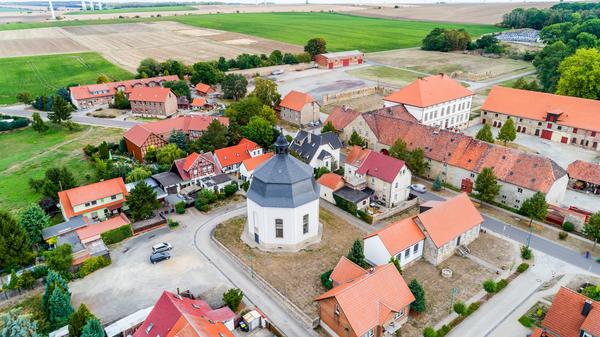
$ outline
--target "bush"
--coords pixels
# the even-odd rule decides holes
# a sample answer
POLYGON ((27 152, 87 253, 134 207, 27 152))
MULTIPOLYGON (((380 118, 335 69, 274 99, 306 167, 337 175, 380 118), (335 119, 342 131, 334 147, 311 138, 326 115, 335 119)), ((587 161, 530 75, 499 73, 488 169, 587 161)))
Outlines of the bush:
POLYGON ((562 229, 567 232, 571 232, 574 231, 575 227, 572 223, 567 221, 562 225, 562 229))
POLYGON ((333 270, 330 270, 324 273, 320 276, 321 280, 321 284, 328 290, 333 288, 333 286, 330 276, 333 270))
POLYGON ((250 184, 250 182, 249 181, 245 181, 241 186, 245 192, 247 192, 249 188, 250 184))
POLYGON ((0 114, 0 119, 6 120, 11 119, 13 120, 10 122, 4 122, 0 123, 0 131, 7 131, 24 127, 28 126, 30 124, 30 120, 27 118, 15 116, 3 115, 0 114))
POLYGON ((232 288, 223 294, 223 301, 231 310, 235 312, 238 308, 242 300, 244 295, 242 291, 241 290, 236 288, 232 288))
POLYGON ((467 311, 467 316, 471 314, 477 310, 480 306, 482 304, 478 301, 476 302, 474 302, 469 305, 467 311))
POLYGON ((230 183, 232 184, 227 185, 224 187, 224 191, 225 197, 228 197, 234 194, 238 191, 239 188, 237 183, 235 182, 230 183))
POLYGON ((85 261, 83 263, 80 268, 78 272, 78 277, 82 278, 88 275, 97 270, 107 266, 111 264, 111 260, 102 256, 94 256, 96 257, 91 257, 85 261))
POLYGON ((197 198, 195 202, 195 208, 202 212, 207 212, 210 208, 206 199, 202 198, 197 198))
POLYGON ((447 325, 444 325, 437 331, 436 336, 438 337, 442 337, 446 335, 450 332, 451 328, 447 325))
POLYGON ((531 319, 528 317, 524 315, 525 316, 521 316, 518 320, 523 326, 529 328, 533 327, 533 323, 531 319))
POLYGON ((517 270, 515 270, 519 273, 522 273, 526 271, 529 267, 529 264, 527 263, 521 263, 517 268, 517 270))
POLYGON ((466 305, 462 302, 458 301, 453 306, 453 311, 460 315, 465 315, 467 311, 467 309, 466 305))
POLYGON ((436 332, 432 327, 428 326, 423 330, 423 337, 437 337, 437 333, 436 332))
POLYGON ((184 201, 180 201, 175 205, 175 209, 177 214, 184 214, 185 212, 185 203, 184 201))
POLYGON ((505 288, 508 284, 508 281, 506 279, 502 279, 496 283, 496 287, 495 292, 498 292, 505 288))
POLYGON ((129 224, 106 232, 101 234, 102 240, 108 245, 120 242, 127 238, 131 237, 133 234, 131 226, 129 224))
POLYGON ((41 265, 34 267, 32 270, 32 276, 36 279, 38 279, 47 276, 48 272, 48 267, 45 265, 41 265))
POLYGON ((566 238, 567 238, 569 234, 565 231, 560 231, 558 235, 559 239, 562 240, 566 240, 566 238))
POLYGON ((532 253, 531 249, 525 246, 522 246, 521 249, 521 257, 526 260, 527 260, 531 259, 533 254, 532 253))
POLYGON ((357 210, 357 215, 364 221, 370 224, 374 223, 373 222, 373 217, 366 212, 362 210, 357 210))
POLYGON ((171 219, 168 219, 167 223, 169 228, 173 229, 174 228, 175 228, 180 225, 179 224, 178 222, 171 219))
POLYGON ((483 286, 484 290, 488 293, 495 293, 496 291, 496 282, 493 280, 489 279, 485 281, 484 280, 483 286))
POLYGON ((20 289, 31 289, 35 285, 36 279, 33 275, 33 273, 29 271, 24 271, 20 276, 17 281, 17 287, 20 289))

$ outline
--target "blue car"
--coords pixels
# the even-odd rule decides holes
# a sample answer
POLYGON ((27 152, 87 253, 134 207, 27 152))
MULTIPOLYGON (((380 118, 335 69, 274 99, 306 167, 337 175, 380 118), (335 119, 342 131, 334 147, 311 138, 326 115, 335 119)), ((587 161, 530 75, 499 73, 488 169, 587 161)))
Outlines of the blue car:
POLYGON ((157 262, 161 262, 161 261, 170 259, 171 255, 167 252, 154 252, 150 257, 150 261, 152 264, 156 264, 157 262))

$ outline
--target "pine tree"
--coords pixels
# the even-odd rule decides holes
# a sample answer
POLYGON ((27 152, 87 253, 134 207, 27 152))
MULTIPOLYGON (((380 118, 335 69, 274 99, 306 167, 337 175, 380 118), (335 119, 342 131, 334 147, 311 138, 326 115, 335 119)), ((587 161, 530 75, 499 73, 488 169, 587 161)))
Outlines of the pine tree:
POLYGON ((402 273, 402 269, 399 261, 397 257, 392 256, 389 261, 389 263, 392 263, 396 268, 401 275, 402 273))
POLYGON ((54 95, 52 102, 52 112, 48 112, 48 119, 55 123, 60 124, 63 122, 71 119, 71 113, 73 110, 73 106, 62 97, 58 95, 54 95))
POLYGON ((32 123, 32 127, 36 132, 41 133, 47 131, 49 127, 45 124, 40 115, 38 112, 34 112, 32 116, 33 121, 32 123))
POLYGON ((34 256, 28 236, 28 235, 24 228, 20 226, 11 214, 5 211, 0 210, 0 267, 9 270, 13 268, 25 265, 32 262, 34 256))
POLYGON ((67 291, 63 291, 60 287, 55 287, 49 300, 48 307, 48 319, 54 329, 59 328, 63 326, 68 323, 69 318, 74 311, 71 305, 70 300, 70 293, 67 291))
POLYGON ((415 301, 410 304, 411 310, 418 313, 423 313, 426 309, 426 305, 425 292, 423 288, 416 279, 413 279, 408 286, 411 292, 415 298, 415 301))
POLYGON ((54 289, 58 288, 64 291, 68 292, 69 290, 67 283, 61 275, 55 271, 50 269, 46 277, 45 286, 45 290, 44 294, 42 298, 42 306, 46 309, 46 313, 48 313, 50 298, 54 290, 54 289))
POLYGON ((6 313, 1 316, 2 323, 2 327, 0 330, 0 337, 38 337, 40 336, 37 331, 37 326, 36 322, 31 320, 28 315, 22 315, 20 309, 14 309, 6 313))
POLYGON ((69 317, 68 321, 68 325, 69 337, 80 337, 81 334, 88 320, 96 317, 92 314, 89 310, 85 304, 81 304, 77 310, 69 317))
POLYGON ((173 130, 170 136, 169 137, 169 142, 170 144, 174 144, 180 149, 183 151, 187 152, 188 149, 186 135, 182 132, 173 130))
POLYGON ((347 258, 356 264, 362 267, 366 267, 368 265, 365 261, 364 250, 361 241, 357 239, 354 243, 347 256, 347 258))
POLYGON ((134 220, 137 221, 149 218, 153 214, 154 210, 160 208, 160 203, 156 199, 156 192, 144 182, 140 182, 132 189, 128 197, 127 203, 130 209, 131 215, 134 220))
POLYGON ((104 329, 103 329, 99 320, 95 318, 90 318, 85 325, 81 334, 80 337, 104 337, 105 335, 104 329))
POLYGON ((438 175, 432 185, 432 189, 435 191, 439 191, 441 190, 443 186, 440 176, 438 175))
POLYGON ((513 119, 509 118, 501 128, 497 137, 497 139, 503 141, 505 146, 508 142, 510 142, 515 141, 516 137, 516 130, 515 125, 513 119))
POLYGON ((490 143, 494 143, 494 139, 493 134, 491 128, 489 124, 484 124, 482 128, 478 131, 475 137, 476 139, 484 141, 490 143))
POLYGON ((490 202, 494 200, 498 194, 501 186, 497 183, 497 179, 492 169, 490 168, 484 168, 479 174, 475 182, 475 189, 478 193, 481 200, 486 202, 490 202))
POLYGON ((27 233, 30 242, 35 244, 42 240, 42 229, 46 227, 50 224, 50 218, 41 208, 38 204, 33 203, 21 212, 19 221, 21 225, 27 233))
POLYGON ((354 132, 352 133, 349 141, 349 145, 353 146, 357 145, 356 146, 364 147, 365 145, 365 141, 356 131, 352 131, 354 132))

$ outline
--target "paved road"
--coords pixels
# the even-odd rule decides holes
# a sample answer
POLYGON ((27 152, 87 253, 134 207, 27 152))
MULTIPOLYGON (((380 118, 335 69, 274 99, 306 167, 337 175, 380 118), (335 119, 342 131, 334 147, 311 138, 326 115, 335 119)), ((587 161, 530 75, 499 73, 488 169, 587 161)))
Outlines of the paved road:
MULTIPOLYGON (((142 122, 136 121, 122 120, 106 118, 99 118, 87 116, 84 114, 89 111, 77 111, 72 113, 72 121, 81 124, 108 127, 128 129, 142 122)), ((27 117, 31 117, 33 113, 32 111, 26 109, 25 106, 21 106, 15 105, 16 106, 0 107, 0 113, 3 113, 18 116, 27 117)), ((39 112, 41 116, 44 120, 47 120, 47 112, 39 112)))
MULTIPOLYGON (((591 259, 587 259, 582 255, 571 249, 541 237, 533 234, 531 240, 531 248, 540 251, 553 257, 590 272, 600 276, 600 264, 591 259)), ((484 222, 483 227, 487 229, 502 235, 518 242, 525 244, 529 236, 528 232, 509 225, 495 218, 482 214, 484 218, 484 222)), ((430 192, 419 195, 423 200, 443 200, 445 199, 430 192)))
POLYGON ((216 213, 209 219, 199 225, 194 238, 196 248, 218 269, 221 274, 237 287, 243 291, 246 298, 253 304, 262 310, 273 323, 288 337, 304 337, 314 335, 314 331, 306 327, 300 322, 290 313, 288 308, 256 284, 254 280, 241 270, 237 264, 228 257, 223 254, 216 244, 212 241, 211 236, 213 231, 219 223, 234 217, 246 214, 246 206, 235 208, 225 209, 216 213))

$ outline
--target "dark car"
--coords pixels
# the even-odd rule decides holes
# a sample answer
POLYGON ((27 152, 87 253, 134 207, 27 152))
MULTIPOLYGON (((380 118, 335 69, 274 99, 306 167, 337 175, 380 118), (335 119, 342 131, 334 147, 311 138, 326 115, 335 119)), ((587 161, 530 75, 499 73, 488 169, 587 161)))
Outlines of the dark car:
POLYGON ((170 259, 171 255, 167 252, 155 252, 157 253, 153 253, 150 257, 150 261, 152 264, 156 264, 156 263, 161 261, 170 259))

